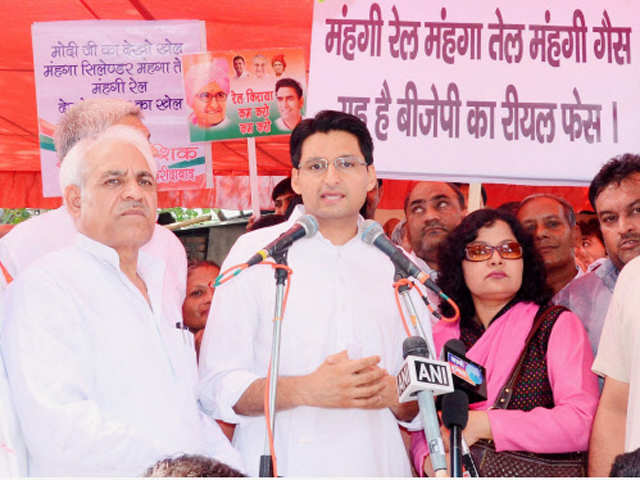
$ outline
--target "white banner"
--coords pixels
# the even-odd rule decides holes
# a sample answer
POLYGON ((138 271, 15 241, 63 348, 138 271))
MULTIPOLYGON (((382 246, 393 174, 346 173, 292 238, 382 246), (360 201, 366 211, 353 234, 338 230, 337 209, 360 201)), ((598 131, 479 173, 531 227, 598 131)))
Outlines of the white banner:
POLYGON ((204 21, 115 21, 99 20, 34 23, 32 29, 34 68, 38 113, 43 193, 44 197, 59 196, 58 174, 59 166, 53 143, 54 130, 60 116, 73 104, 85 99, 96 97, 127 99, 139 105, 144 115, 144 122, 151 132, 151 141, 158 166, 158 190, 200 189, 213 186, 206 178, 211 166, 209 145, 190 145, 186 121, 188 114, 183 90, 181 58, 183 54, 206 49, 205 26, 204 21))
POLYGON ((309 116, 323 109, 336 109, 355 114, 367 122, 375 143, 375 165, 381 177, 439 179, 507 183, 582 185, 588 183, 603 163, 620 153, 640 151, 640 3, 632 0, 554 2, 548 5, 524 0, 493 2, 468 0, 419 2, 408 0, 365 2, 325 0, 314 3, 308 107, 309 116))

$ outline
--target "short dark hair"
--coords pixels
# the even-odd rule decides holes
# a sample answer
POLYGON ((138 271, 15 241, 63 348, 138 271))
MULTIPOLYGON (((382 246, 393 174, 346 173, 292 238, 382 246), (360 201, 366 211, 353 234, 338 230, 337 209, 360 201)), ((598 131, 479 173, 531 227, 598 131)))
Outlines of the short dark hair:
POLYGON ((599 221, 597 216, 594 211, 593 213, 581 212, 578 216, 577 220, 577 224, 583 236, 594 236, 598 238, 604 245, 604 241, 600 227, 599 221))
POLYGON ((246 61, 244 57, 240 55, 237 55, 233 57, 232 62, 232 63, 235 62, 236 59, 241 59, 245 64, 246 62, 246 61))
POLYGON ((284 215, 287 219, 290 217, 297 205, 303 204, 302 196, 298 194, 295 194, 290 200, 286 209, 284 215))
MULTIPOLYGON (((445 183, 452 189, 458 200, 461 210, 463 210, 466 208, 464 195, 460 189, 458 183, 452 182, 442 182, 445 183)), ((421 182, 416 182, 405 197, 404 202, 404 210, 406 215, 409 204, 409 199, 414 190, 421 182)))
POLYGON ((576 224, 576 216, 575 211, 572 205, 564 199, 555 195, 548 193, 536 193, 538 194, 533 194, 526 197, 521 201, 518 207, 516 214, 529 202, 538 198, 547 198, 555 201, 561 205, 563 209, 563 213, 566 220, 570 227, 574 227, 576 224))
POLYGON ((633 173, 640 173, 640 155, 627 153, 613 158, 603 165, 590 184, 588 193, 590 202, 594 210, 597 212, 595 201, 601 192, 608 186, 613 183, 620 185, 621 182, 633 173))
POLYGON ((200 455, 189 455, 185 454, 177 457, 163 459, 147 469, 144 474, 145 477, 245 477, 242 473, 217 460, 200 455))
POLYGON ((278 197, 284 194, 291 193, 295 193, 292 188, 291 183, 291 177, 287 177, 279 182, 273 189, 271 197, 274 202, 278 197))
POLYGON ((343 131, 352 134, 357 138, 360 149, 367 165, 373 164, 373 141, 365 123, 356 116, 339 111, 325 110, 318 113, 315 117, 302 120, 294 129, 290 137, 290 155, 293 168, 299 168, 302 146, 305 140, 310 136, 316 133, 326 133, 332 131, 343 131))
MULTIPOLYGON (((455 301, 460 309, 461 322, 469 322, 475 314, 475 309, 470 292, 465 282, 462 267, 462 262, 465 257, 465 246, 476 239, 480 228, 493 225, 497 221, 503 221, 508 224, 523 250, 523 265, 522 284, 515 296, 515 301, 528 301, 541 305, 547 304, 553 293, 546 283, 546 273, 543 261, 534 246, 533 237, 526 231, 515 217, 507 212, 494 209, 481 209, 473 212, 465 217, 459 225, 450 233, 439 247, 438 258, 439 272, 437 282, 444 292, 455 301)), ((444 315, 452 315, 452 307, 445 301, 441 305, 444 315)))
POLYGON ((275 90, 276 96, 279 89, 283 87, 288 87, 294 89, 296 92, 298 99, 302 98, 303 91, 301 86, 299 82, 291 78, 282 78, 277 81, 275 85, 275 90))

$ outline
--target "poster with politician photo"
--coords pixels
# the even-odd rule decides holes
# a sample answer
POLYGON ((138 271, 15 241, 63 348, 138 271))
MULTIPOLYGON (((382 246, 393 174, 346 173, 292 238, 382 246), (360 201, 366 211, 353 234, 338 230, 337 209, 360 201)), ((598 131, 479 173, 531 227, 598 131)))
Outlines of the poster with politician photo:
POLYGON ((185 99, 189 109, 188 124, 191 142, 202 142, 251 137, 289 134, 301 119, 304 113, 306 92, 306 70, 303 50, 298 48, 273 48, 267 49, 207 52, 182 56, 185 99))

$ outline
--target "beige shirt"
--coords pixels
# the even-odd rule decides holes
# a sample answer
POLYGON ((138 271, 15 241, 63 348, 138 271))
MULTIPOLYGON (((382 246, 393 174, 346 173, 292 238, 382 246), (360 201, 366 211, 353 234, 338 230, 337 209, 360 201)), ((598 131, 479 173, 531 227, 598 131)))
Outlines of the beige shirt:
POLYGON ((637 257, 626 265, 618 278, 604 324, 596 358, 592 368, 596 374, 605 375, 622 382, 629 383, 629 396, 626 427, 625 446, 625 451, 630 451, 640 447, 640 294, 640 257, 637 257))

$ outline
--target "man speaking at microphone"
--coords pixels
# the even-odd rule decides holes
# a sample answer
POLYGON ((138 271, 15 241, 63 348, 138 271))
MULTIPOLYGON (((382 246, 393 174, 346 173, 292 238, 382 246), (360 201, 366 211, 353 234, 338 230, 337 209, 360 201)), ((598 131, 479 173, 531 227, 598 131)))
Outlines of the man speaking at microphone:
MULTIPOLYGON (((288 222, 248 233, 237 239, 221 270, 246 262, 256 252, 293 226, 304 213, 316 217, 319 233, 294 242, 288 252, 290 290, 282 322, 274 443, 279 476, 411 476, 411 469, 396 420, 410 420, 417 413, 413 404, 398 404, 394 375, 402 363, 402 342, 405 336, 392 289, 394 266, 381 251, 361 241, 359 227, 363 221, 358 212, 368 192, 376 183, 371 137, 364 123, 352 115, 326 110, 298 124, 290 138, 293 190, 302 196, 304 205, 297 206, 288 222)), ((276 284, 271 266, 255 265, 217 288, 200 352, 200 402, 214 418, 237 424, 233 442, 240 452, 250 475, 257 475, 265 438, 264 393, 271 349, 276 284)))

